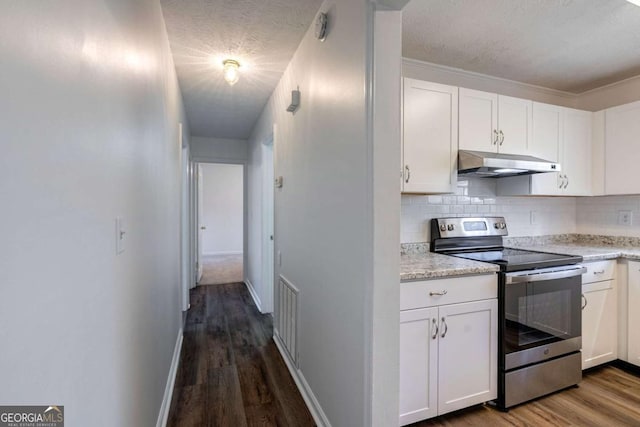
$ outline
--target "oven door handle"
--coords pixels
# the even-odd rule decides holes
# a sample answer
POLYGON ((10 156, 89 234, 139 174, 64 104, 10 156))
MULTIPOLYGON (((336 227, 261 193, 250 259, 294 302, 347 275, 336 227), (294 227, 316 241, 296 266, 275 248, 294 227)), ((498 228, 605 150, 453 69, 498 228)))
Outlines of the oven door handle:
POLYGON ((506 273, 506 284, 514 284, 532 282, 544 281, 568 278, 582 275, 587 272, 587 267, 580 267, 567 270, 563 270, 544 273, 530 273, 526 274, 510 273, 506 273))

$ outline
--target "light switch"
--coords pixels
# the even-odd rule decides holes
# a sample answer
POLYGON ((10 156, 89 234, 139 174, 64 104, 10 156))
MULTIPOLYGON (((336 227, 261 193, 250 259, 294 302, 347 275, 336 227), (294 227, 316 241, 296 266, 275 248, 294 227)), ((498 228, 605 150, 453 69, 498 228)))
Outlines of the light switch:
POLYGON ((124 223, 122 217, 116 217, 116 254, 121 254, 125 249, 124 243, 125 241, 126 232, 124 227, 124 223))
POLYGON ((278 266, 282 266, 282 260, 281 251, 279 251, 277 252, 278 266))

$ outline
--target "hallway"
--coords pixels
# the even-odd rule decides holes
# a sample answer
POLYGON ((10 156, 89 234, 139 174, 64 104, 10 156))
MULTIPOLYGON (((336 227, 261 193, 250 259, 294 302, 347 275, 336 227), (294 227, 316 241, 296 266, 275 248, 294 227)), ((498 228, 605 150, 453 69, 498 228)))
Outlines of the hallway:
POLYGON ((190 291, 191 305, 185 327, 181 360, 177 375, 169 416, 168 426, 182 427, 199 426, 314 426, 314 422, 272 339, 272 319, 270 315, 261 315, 255 306, 244 284, 233 283, 216 286, 200 286, 190 291))
POLYGON ((243 278, 243 254, 232 254, 230 255, 205 255, 202 257, 203 273, 198 285, 215 285, 242 282, 243 278))

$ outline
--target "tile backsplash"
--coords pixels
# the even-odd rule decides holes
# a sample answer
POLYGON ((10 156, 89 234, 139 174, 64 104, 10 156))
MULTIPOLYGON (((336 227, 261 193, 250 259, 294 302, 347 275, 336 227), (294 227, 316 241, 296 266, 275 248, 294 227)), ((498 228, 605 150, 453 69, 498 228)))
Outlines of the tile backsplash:
MULTIPOLYGON (((402 195, 401 220, 401 243, 425 242, 429 241, 429 222, 431 218, 443 217, 504 216, 508 225, 510 236, 523 236, 553 234, 575 233, 577 229, 576 224, 576 214, 577 198, 571 197, 517 197, 469 196, 469 181, 459 181, 455 195, 440 195, 434 196, 412 195, 402 195)), ((640 212, 638 218, 640 224, 640 212)))
POLYGON ((593 197, 577 198, 576 205, 576 232, 581 233, 596 234, 617 236, 640 237, 640 196, 605 196, 601 197, 593 197), (626 215, 630 213, 630 225, 624 225, 621 216, 626 215))

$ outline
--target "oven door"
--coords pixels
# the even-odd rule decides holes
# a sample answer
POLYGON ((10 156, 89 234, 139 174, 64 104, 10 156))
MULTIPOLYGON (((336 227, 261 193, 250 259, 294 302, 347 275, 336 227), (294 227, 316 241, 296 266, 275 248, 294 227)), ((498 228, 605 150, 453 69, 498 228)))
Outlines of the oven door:
POLYGON ((502 343, 505 360, 504 368, 507 370, 527 365, 580 350, 581 346, 581 276, 587 269, 578 265, 542 269, 509 273, 504 274, 504 311, 502 343))

